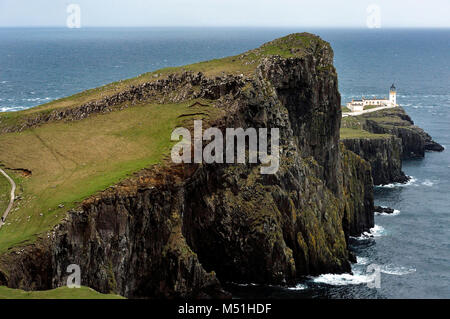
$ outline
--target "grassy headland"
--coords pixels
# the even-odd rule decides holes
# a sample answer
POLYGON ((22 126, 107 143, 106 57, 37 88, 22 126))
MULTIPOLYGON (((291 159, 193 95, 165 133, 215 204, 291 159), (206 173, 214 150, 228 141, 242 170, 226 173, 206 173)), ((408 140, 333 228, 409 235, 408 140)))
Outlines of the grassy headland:
MULTIPOLYGON (((6 167, 27 169, 32 172, 31 176, 11 175, 17 181, 19 198, 8 218, 7 223, 0 231, 0 253, 14 246, 27 244, 56 225, 65 215, 66 211, 77 206, 84 199, 115 184, 142 169, 161 162, 168 154, 171 146, 170 133, 181 121, 180 116, 195 112, 213 116, 219 109, 205 105, 207 101, 192 108, 193 101, 176 104, 160 104, 149 101, 124 109, 115 106, 113 113, 92 115, 80 121, 66 122, 62 121, 52 122, 18 132, 0 134, 0 163, 6 167)), ((166 77, 170 74, 180 74, 186 71, 200 72, 209 77, 219 76, 223 74, 244 75, 254 74, 257 66, 266 56, 277 55, 284 57, 302 57, 306 53, 329 45, 318 37, 307 33, 290 35, 265 44, 259 48, 234 56, 178 67, 167 68, 143 74, 135 78, 119 81, 38 106, 24 111, 0 113, 0 130, 14 126, 19 126, 37 114, 65 110, 108 97, 134 86, 166 77)), ((8 187, 0 179, 0 194, 8 187)), ((184 116, 183 120, 192 119, 184 116)))

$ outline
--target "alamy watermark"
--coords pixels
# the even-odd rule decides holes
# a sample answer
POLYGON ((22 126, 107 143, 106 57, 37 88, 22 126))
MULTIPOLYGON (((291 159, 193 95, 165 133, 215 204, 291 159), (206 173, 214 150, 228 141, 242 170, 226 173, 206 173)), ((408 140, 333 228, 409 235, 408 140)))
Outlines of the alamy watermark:
POLYGON ((377 288, 377 289, 381 288, 381 266, 376 264, 369 264, 365 272, 372 273, 372 274, 369 281, 367 281, 367 287, 370 288, 377 288))
POLYGON ((381 9, 379 5, 375 4, 370 4, 367 8, 366 10, 367 14, 366 24, 368 28, 381 28, 381 9))
POLYGON ((192 141, 191 133, 188 129, 180 127, 175 129, 172 133, 171 138, 172 141, 180 141, 172 147, 171 156, 173 163, 204 163, 208 164, 217 163, 237 163, 244 164, 248 156, 248 163, 262 163, 260 170, 261 174, 275 174, 279 168, 279 154, 280 150, 279 145, 279 128, 270 128, 270 155, 268 152, 269 143, 268 145, 269 129, 265 128, 248 128, 244 130, 243 128, 226 128, 225 133, 225 137, 220 129, 213 127, 207 129, 203 132, 201 120, 194 120, 194 136, 192 141), (206 145, 203 149, 203 141, 211 141, 206 145), (248 139, 248 155, 247 157, 246 144, 248 139))
POLYGON ((67 287, 70 288, 80 288, 81 286, 81 270, 79 265, 75 264, 72 264, 67 267, 66 272, 71 274, 67 277, 67 287))
POLYGON ((79 4, 69 4, 66 9, 67 14, 69 14, 66 20, 66 24, 68 28, 80 28, 81 26, 81 9, 79 4))

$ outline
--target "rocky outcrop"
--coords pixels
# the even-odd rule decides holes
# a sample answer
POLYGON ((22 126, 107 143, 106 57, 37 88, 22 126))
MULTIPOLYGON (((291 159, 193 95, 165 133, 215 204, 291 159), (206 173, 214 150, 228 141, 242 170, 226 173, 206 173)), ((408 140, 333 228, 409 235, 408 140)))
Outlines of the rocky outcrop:
POLYGON ((347 148, 360 156, 370 163, 373 179, 373 183, 376 185, 381 185, 393 183, 403 183, 408 181, 409 179, 402 170, 402 140, 394 136, 380 136, 382 137, 370 138, 346 138, 341 140, 347 148))
POLYGON ((374 212, 380 214, 394 214, 395 212, 395 210, 389 207, 375 206, 374 208, 374 212))
POLYGON ((228 94, 232 95, 238 92, 240 88, 244 86, 245 82, 242 76, 225 75, 216 77, 212 79, 206 77, 200 72, 196 73, 184 71, 179 74, 170 74, 165 78, 143 83, 136 86, 131 86, 123 91, 109 95, 97 100, 88 102, 79 106, 58 108, 51 111, 34 112, 21 118, 18 124, 0 126, 0 133, 20 132, 24 130, 42 125, 49 122, 62 121, 76 121, 84 119, 94 114, 103 114, 133 106, 139 103, 151 100, 158 103, 176 103, 188 99, 202 98, 209 99, 215 99, 228 94))
POLYGON ((443 151, 444 149, 441 145, 432 140, 431 136, 419 127, 415 126, 412 120, 401 107, 398 107, 365 114, 361 116, 365 121, 363 128, 370 132, 378 134, 391 134, 401 139, 402 143, 402 158, 404 159, 424 157, 426 151, 443 151))
POLYGON ((373 200, 370 164, 338 143, 341 117, 340 100, 330 45, 313 35, 292 35, 279 40, 281 45, 290 44, 294 47, 308 43, 301 56, 265 56, 260 59, 253 74, 246 77, 225 76, 220 79, 206 79, 200 74, 171 76, 172 79, 185 78, 172 88, 169 84, 161 88, 163 98, 190 99, 199 95, 212 100, 215 107, 224 111, 222 116, 211 124, 223 130, 227 127, 280 128, 280 167, 276 174, 261 175, 259 164, 242 164, 178 165, 165 163, 137 173, 134 177, 84 201, 81 206, 69 213, 62 223, 17 255, 19 247, 0 257, 0 284, 26 289, 47 289, 64 284, 68 264, 80 264, 83 284, 102 292, 115 292, 128 297, 228 297, 220 286, 221 281, 291 284, 304 275, 349 272, 352 258, 347 246, 348 236, 356 236, 373 227, 373 200), (205 83, 205 89, 189 91, 193 78, 205 83), (30 254, 46 256, 38 260, 29 258, 30 254))
POLYGON ((342 127, 353 130, 352 134, 343 136, 342 141, 347 148, 360 156, 370 163, 372 171, 373 180, 375 185, 380 185, 394 183, 405 183, 410 179, 402 172, 402 160, 407 159, 424 157, 426 151, 443 151, 444 149, 441 145, 432 140, 431 136, 422 129, 414 125, 414 123, 411 119, 401 107, 391 108, 364 114, 359 116, 351 116, 342 119, 342 127))

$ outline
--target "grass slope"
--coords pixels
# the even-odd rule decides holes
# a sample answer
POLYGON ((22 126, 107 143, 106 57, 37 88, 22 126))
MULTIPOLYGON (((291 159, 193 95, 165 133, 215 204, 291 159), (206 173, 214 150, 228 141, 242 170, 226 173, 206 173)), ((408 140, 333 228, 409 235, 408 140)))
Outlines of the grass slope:
POLYGON ((375 134, 361 129, 347 128, 341 128, 340 133, 340 137, 342 141, 342 139, 363 138, 372 138, 370 139, 386 138, 390 136, 391 135, 385 134, 375 134))
MULTIPOLYGON (((18 133, 0 134, 0 162, 8 167, 25 168, 32 171, 31 177, 12 176, 16 179, 21 197, 8 217, 7 222, 0 231, 0 253, 11 247, 28 242, 44 231, 49 229, 63 218, 67 210, 76 206, 79 202, 93 194, 119 182, 139 170, 161 162, 173 143, 170 139, 172 130, 181 123, 180 115, 195 113, 213 114, 217 109, 207 106, 191 106, 193 101, 177 104, 150 104, 140 105, 120 111, 101 115, 94 115, 84 120, 67 123, 61 122, 52 123, 18 133)), ((184 122, 193 117, 183 117, 184 122)))
POLYGON ((347 107, 345 106, 340 107, 342 108, 342 112, 347 112, 347 113, 352 111, 347 107))
POLYGON ((86 287, 75 288, 71 289, 67 287, 62 287, 50 290, 44 291, 25 291, 18 289, 13 289, 2 286, 0 286, 0 299, 125 299, 119 295, 109 294, 102 294, 90 288, 86 287))

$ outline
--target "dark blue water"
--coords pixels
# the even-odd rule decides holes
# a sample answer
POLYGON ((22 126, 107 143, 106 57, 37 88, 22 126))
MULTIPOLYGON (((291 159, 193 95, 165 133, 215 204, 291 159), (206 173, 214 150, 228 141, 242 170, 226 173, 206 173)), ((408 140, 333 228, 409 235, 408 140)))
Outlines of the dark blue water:
MULTIPOLYGON (((343 102, 362 95, 385 96, 394 80, 398 90, 398 103, 404 107, 414 120, 444 146, 450 146, 450 30, 382 30, 274 29, 197 29, 193 28, 105 29, 0 29, 0 111, 10 111, 23 109, 90 88, 168 66, 182 65, 208 59, 228 56, 256 47, 265 42, 292 32, 310 31, 319 34, 333 46, 343 102)), ((358 263, 353 266, 354 274, 339 276, 327 275, 316 278, 307 278, 292 289, 254 286, 233 286, 236 296, 359 298, 450 298, 450 154, 446 151, 442 153, 427 153, 425 159, 404 162, 404 171, 415 178, 407 185, 392 185, 375 188, 376 204, 390 206, 400 211, 394 216, 376 216, 375 238, 352 239, 352 245, 358 256, 358 263), (370 278, 366 268, 373 263, 381 270, 380 288, 369 288, 366 283, 370 278)))

